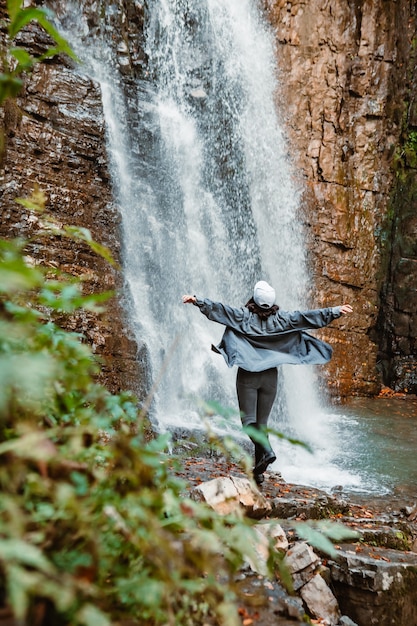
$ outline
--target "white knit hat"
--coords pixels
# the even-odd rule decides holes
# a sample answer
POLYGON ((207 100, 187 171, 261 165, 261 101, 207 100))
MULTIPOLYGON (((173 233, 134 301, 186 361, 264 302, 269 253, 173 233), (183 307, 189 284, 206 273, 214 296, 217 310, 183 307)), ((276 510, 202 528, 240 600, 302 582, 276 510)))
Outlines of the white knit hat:
POLYGON ((264 308, 268 308, 272 307, 275 302, 275 296, 276 298, 275 290, 265 281, 260 281, 255 284, 253 295, 253 298, 255 302, 259 307, 264 308))

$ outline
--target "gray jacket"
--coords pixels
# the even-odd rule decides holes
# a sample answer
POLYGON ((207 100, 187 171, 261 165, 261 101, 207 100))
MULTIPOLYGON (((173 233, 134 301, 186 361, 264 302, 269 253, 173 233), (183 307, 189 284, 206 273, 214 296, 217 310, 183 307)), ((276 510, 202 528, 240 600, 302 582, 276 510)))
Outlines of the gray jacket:
POLYGON ((259 372, 283 364, 320 364, 328 362, 332 355, 332 349, 330 345, 306 332, 306 330, 324 327, 341 316, 340 307, 332 307, 316 310, 287 312, 279 310, 273 315, 264 320, 244 307, 236 308, 206 299, 197 298, 195 304, 207 318, 226 326, 221 342, 211 348, 216 352, 222 354, 229 367, 236 365, 248 371, 259 372))

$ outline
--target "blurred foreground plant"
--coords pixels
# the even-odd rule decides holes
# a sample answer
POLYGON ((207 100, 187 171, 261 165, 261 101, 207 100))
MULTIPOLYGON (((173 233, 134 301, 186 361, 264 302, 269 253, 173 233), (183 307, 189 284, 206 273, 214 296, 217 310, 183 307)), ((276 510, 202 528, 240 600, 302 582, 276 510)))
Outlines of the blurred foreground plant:
MULTIPOLYGON (((81 307, 100 308, 104 296, 83 296, 80 283, 36 264, 26 254, 26 241, 0 241, 0 453, 0 585, 16 619, 32 626, 52 620, 54 624, 108 624, 113 617, 130 615, 142 624, 198 624, 205 616, 214 615, 224 624, 239 624, 231 578, 247 554, 256 559, 248 539, 250 521, 219 517, 207 507, 192 501, 183 495, 184 484, 174 476, 172 458, 166 455, 166 436, 146 443, 141 424, 137 424, 136 400, 128 394, 113 395, 95 381, 99 366, 81 335, 63 330, 54 320, 81 307)), ((42 237, 64 235, 91 242, 85 230, 61 229, 42 210, 42 196, 38 193, 20 203, 40 216, 42 237)), ((93 249, 109 256, 92 242, 93 249)))

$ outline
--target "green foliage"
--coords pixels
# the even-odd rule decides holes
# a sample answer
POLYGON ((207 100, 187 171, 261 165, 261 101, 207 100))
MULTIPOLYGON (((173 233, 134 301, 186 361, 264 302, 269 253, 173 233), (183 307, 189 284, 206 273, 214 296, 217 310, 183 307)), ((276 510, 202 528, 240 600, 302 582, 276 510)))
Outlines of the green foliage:
MULTIPOLYGON (((83 296, 82 285, 56 271, 36 266, 27 255, 25 241, 0 241, 0 489, 0 584, 17 619, 32 624, 40 605, 47 607, 54 624, 108 624, 117 617, 130 616, 145 624, 197 624, 211 617, 231 626, 239 623, 233 586, 233 574, 248 556, 256 563, 250 521, 238 517, 222 517, 184 495, 185 485, 175 477, 175 460, 167 453, 167 436, 146 442, 134 399, 130 394, 113 395, 94 381, 100 367, 80 334, 67 332, 56 322, 81 307, 100 308, 101 297, 83 296)), ((43 214, 39 235, 54 237, 57 231, 53 220, 43 214)), ((39 214, 43 197, 38 195, 19 203, 39 214)), ((89 242, 89 233, 63 228, 58 232, 89 242)), ((237 445, 227 438, 220 444, 226 452, 237 452, 237 445)))
POLYGON ((278 439, 285 440, 294 445, 302 447, 308 451, 312 453, 311 447, 307 443, 297 439, 289 437, 283 433, 272 428, 266 427, 262 430, 257 429, 251 426, 248 426, 243 429, 248 435, 252 439, 256 441, 262 445, 268 445, 268 440, 267 435, 270 434, 278 438, 278 439))
POLYGON ((415 169, 417 168, 417 131, 408 129, 406 118, 403 123, 404 128, 402 134, 401 141, 394 154, 393 159, 393 165, 396 171, 397 177, 404 178, 404 170, 408 168, 415 169))
POLYGON ((397 149, 394 155, 393 162, 397 174, 400 178, 404 178, 404 170, 407 168, 417 169, 417 131, 408 131, 407 135, 403 139, 402 144, 397 149))

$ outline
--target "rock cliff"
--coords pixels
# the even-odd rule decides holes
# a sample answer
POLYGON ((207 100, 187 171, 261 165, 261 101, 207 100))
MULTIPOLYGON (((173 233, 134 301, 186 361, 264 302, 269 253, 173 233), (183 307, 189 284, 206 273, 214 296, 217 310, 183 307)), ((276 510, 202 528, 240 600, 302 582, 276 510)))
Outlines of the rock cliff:
POLYGON ((326 330, 325 336, 335 347, 334 359, 327 370, 329 384, 335 395, 376 393, 383 373, 385 384, 416 393, 417 378, 414 360, 416 327, 415 306, 416 280, 416 253, 414 240, 416 219, 415 195, 405 181, 398 185, 394 166, 404 128, 404 120, 411 125, 415 123, 414 102, 409 100, 412 86, 415 27, 414 7, 408 1, 358 0, 352 2, 264 0, 265 11, 276 33, 281 90, 277 103, 286 119, 291 154, 304 188, 304 218, 309 239, 310 258, 320 301, 345 299, 355 306, 355 318, 326 330))
MULTIPOLYGON (((115 259, 120 261, 121 251, 118 208, 113 202, 105 145, 105 131, 99 87, 76 73, 73 66, 66 58, 58 57, 36 66, 31 76, 27 78, 23 91, 16 101, 7 101, 0 114, 0 123, 5 136, 0 175, 0 193, 1 211, 0 236, 29 238, 36 233, 37 223, 26 210, 15 202, 16 198, 30 196, 37 186, 46 196, 46 208, 60 223, 86 227, 90 229, 95 240, 109 247, 115 259)), ((101 316, 85 312, 70 317, 63 322, 66 328, 82 333, 103 360, 103 380, 114 393, 128 388, 140 394, 144 389, 146 377, 140 363, 146 358, 145 349, 138 349, 127 320, 122 272, 113 269, 106 261, 92 252, 88 247, 70 240, 58 238, 53 241, 35 241, 29 245, 28 252, 36 261, 51 267, 57 267, 71 275, 82 277, 85 293, 114 290, 115 296, 108 302, 106 314, 101 316)), ((35 54, 41 54, 52 42, 38 25, 32 24, 23 30, 16 40, 17 45, 24 46, 35 54)), ((5 15, 4 3, 1 4, 0 19, 5 15)), ((5 37, 5 28, 0 34, 5 37)))
MULTIPOLYGON (((414 358, 417 330, 416 295, 417 291, 416 206, 414 144, 415 104, 408 100, 414 83, 413 46, 415 31, 414 6, 407 1, 362 0, 333 2, 326 0, 262 0, 266 16, 275 30, 281 88, 276 100, 286 124, 289 149, 300 184, 304 190, 302 208, 314 281, 314 305, 351 301, 356 314, 339 321, 321 333, 335 348, 334 359, 326 369, 328 388, 333 396, 377 394, 382 381, 398 390, 417 391, 417 376, 414 358)), ((118 208, 113 200, 105 150, 105 131, 98 86, 79 75, 65 58, 56 58, 35 69, 16 104, 7 104, 1 115, 6 141, 1 174, 1 236, 30 235, 33 224, 15 202, 15 197, 29 194, 37 183, 47 194, 47 208, 61 221, 85 226, 120 259, 122 255, 118 208)), ((146 347, 135 345, 124 308, 123 277, 87 250, 71 242, 58 241, 54 247, 37 246, 32 255, 77 275, 84 274, 86 290, 116 289, 118 293, 104 318, 73 319, 69 324, 83 333, 105 359, 104 373, 111 389, 132 388, 142 396, 146 389, 146 347)), ((98 16, 108 3, 83 0, 90 29, 112 28, 114 46, 119 50, 128 95, 130 80, 147 69, 142 46, 144 6, 135 0, 113 3, 104 27, 98 16)), ((17 43, 41 51, 49 40, 36 25, 26 28, 17 43)), ((60 1, 47 3, 59 12, 60 1)))

